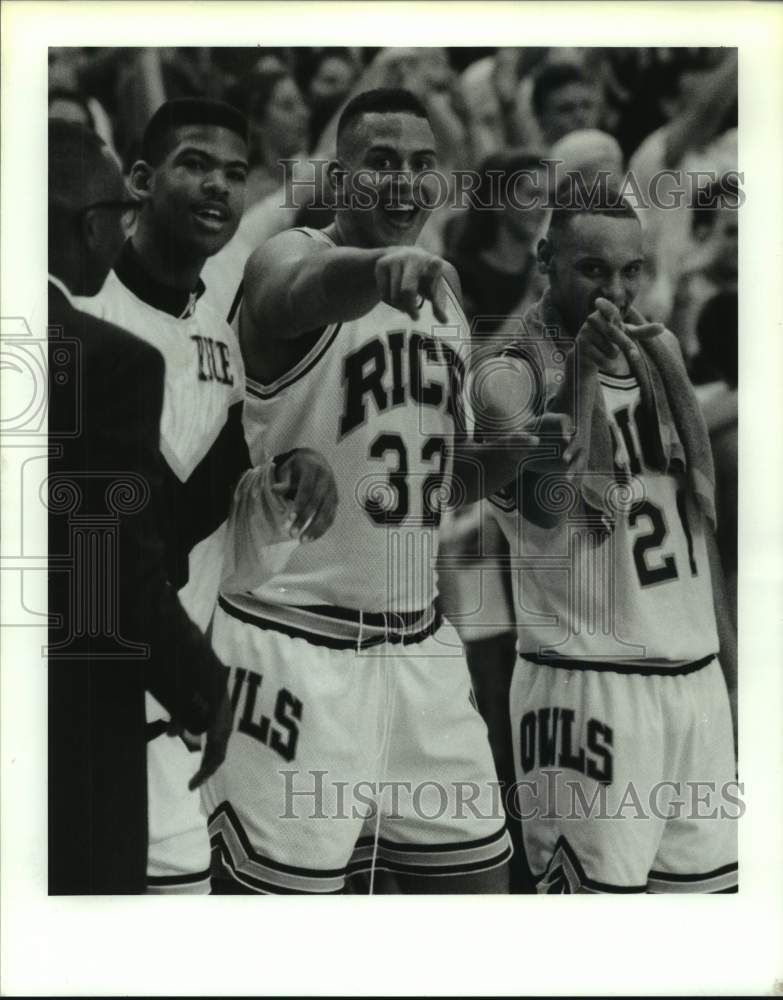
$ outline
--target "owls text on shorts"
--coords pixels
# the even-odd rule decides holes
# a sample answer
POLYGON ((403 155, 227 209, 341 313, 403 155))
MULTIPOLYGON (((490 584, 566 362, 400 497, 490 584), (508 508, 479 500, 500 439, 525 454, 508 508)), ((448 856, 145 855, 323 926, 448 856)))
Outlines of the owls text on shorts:
POLYGON ((584 779, 571 778, 564 770, 548 769, 535 779, 518 781, 513 784, 465 782, 347 781, 330 780, 326 770, 280 770, 284 779, 283 804, 279 819, 366 819, 375 817, 379 809, 385 820, 405 819, 413 815, 423 820, 502 819, 506 816, 518 820, 602 820, 739 819, 745 814, 744 784, 735 780, 720 784, 710 781, 660 781, 641 791, 633 781, 622 787, 594 781, 586 789, 584 779))

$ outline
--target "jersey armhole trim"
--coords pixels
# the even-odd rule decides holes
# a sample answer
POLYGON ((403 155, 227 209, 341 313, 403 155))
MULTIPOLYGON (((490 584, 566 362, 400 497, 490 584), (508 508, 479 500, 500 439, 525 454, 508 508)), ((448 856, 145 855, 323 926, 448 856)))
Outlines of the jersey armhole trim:
POLYGON ((320 361, 335 339, 341 328, 342 323, 328 324, 319 338, 307 354, 287 372, 271 383, 263 384, 246 375, 246 388, 248 394, 263 400, 271 399, 303 377, 320 361))
MULTIPOLYGON (((343 323, 326 324, 312 348, 289 370, 270 383, 262 383, 246 374, 245 384, 247 393, 262 400, 271 399, 307 374, 318 362, 330 347, 343 323)), ((328 235, 319 230, 313 230, 306 227, 296 227, 290 232, 299 232, 317 242, 321 242, 331 247, 337 246, 328 235)), ((236 314, 242 299, 242 287, 241 285, 231 309, 230 318, 236 314)))
POLYGON ((459 320, 463 322, 469 334, 471 333, 471 326, 467 318, 462 305, 457 294, 444 274, 443 279, 446 287, 447 293, 452 305, 457 312, 459 320))

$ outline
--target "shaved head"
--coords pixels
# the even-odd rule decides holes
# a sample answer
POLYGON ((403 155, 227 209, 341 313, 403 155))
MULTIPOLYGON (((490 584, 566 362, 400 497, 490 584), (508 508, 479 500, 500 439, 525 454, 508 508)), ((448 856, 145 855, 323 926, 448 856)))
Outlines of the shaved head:
POLYGON ((402 114, 412 115, 429 123, 427 112, 421 102, 410 92, 402 89, 380 88, 360 93, 349 102, 340 115, 337 134, 337 153, 339 157, 350 156, 356 145, 361 145, 371 127, 365 120, 368 115, 376 122, 379 115, 402 114))

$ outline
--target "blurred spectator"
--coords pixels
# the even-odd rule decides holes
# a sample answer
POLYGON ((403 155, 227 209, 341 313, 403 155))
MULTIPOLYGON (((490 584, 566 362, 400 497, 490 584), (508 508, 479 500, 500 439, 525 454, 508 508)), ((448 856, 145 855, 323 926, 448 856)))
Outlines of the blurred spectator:
POLYGON ((249 77, 253 72, 258 70, 261 58, 268 55, 276 56, 279 67, 288 69, 287 54, 286 49, 266 48, 260 50, 257 46, 247 47, 222 47, 212 49, 212 62, 221 75, 224 85, 224 96, 234 89, 240 81, 249 77))
POLYGON ((711 297, 702 307, 697 324, 697 333, 699 348, 698 359, 703 378, 699 386, 700 397, 705 405, 716 386, 725 387, 736 390, 738 381, 738 298, 736 289, 722 291, 711 297))
POLYGON ((577 65, 566 64, 547 64, 536 73, 532 94, 532 106, 545 143, 550 145, 574 130, 597 128, 601 120, 603 101, 600 85, 590 80, 584 70, 577 65))
MULTIPOLYGON (((725 127, 732 116, 737 94, 737 51, 732 49, 721 56, 717 67, 704 67, 705 55, 699 55, 697 65, 678 72, 669 79, 662 101, 667 117, 666 123, 646 138, 630 159, 628 167, 645 198, 653 187, 653 179, 658 177, 655 186, 661 206, 650 205, 642 209, 647 259, 646 284, 638 299, 639 309, 650 318, 667 322, 671 317, 677 283, 690 247, 693 199, 690 189, 697 172, 713 172, 715 177, 738 168, 736 128, 725 127), (662 207, 674 203, 680 191, 686 192, 677 208, 662 207), (679 176, 662 172, 680 171, 679 176)), ((709 59, 714 62, 714 50, 710 50, 709 59)))
MULTIPOLYGON (((237 233, 221 251, 206 261, 203 274, 207 287, 207 302, 222 315, 228 315, 240 285, 247 259, 255 249, 278 232, 306 221, 299 219, 299 211, 287 201, 286 178, 291 177, 301 182, 310 182, 313 175, 307 154, 309 111, 293 77, 275 53, 264 56, 251 76, 229 95, 236 105, 246 110, 250 124, 250 170, 247 183, 246 209, 237 233), (286 174, 281 159, 295 160, 291 174, 286 174)), ((312 183, 307 193, 297 187, 296 204, 304 204, 318 197, 321 189, 312 183)))
POLYGON ((698 340, 700 346, 699 361, 702 371, 713 376, 714 382, 696 387, 712 445, 716 480, 717 544, 726 580, 730 606, 736 628, 737 568, 738 440, 738 301, 736 291, 724 291, 710 299, 701 310, 697 326, 698 340))
POLYGON ((279 72, 290 73, 290 67, 289 62, 286 58, 284 53, 273 50, 266 51, 257 61, 254 66, 251 75, 262 76, 279 72))
POLYGON ((49 91, 48 102, 48 117, 72 122, 94 130, 95 126, 92 114, 86 100, 78 92, 60 88, 56 88, 49 91))
POLYGON ((49 49, 48 74, 49 93, 48 106, 48 116, 82 124, 96 132, 110 149, 114 149, 112 121, 100 98, 89 86, 90 71, 95 61, 93 50, 78 48, 61 48, 53 47, 49 49))
POLYGON ((616 47, 603 50, 611 70, 610 98, 616 110, 617 120, 612 131, 620 143, 626 159, 636 150, 644 139, 665 123, 671 115, 667 112, 661 99, 663 94, 674 86, 684 68, 693 63, 698 54, 711 51, 686 48, 664 48, 616 47))
POLYGON ((736 292, 738 283, 738 243, 737 186, 734 178, 722 178, 707 189, 704 201, 708 207, 693 209, 691 213, 693 224, 689 251, 677 283, 670 325, 676 332, 694 382, 702 382, 713 377, 713 372, 703 368, 705 355, 701 347, 697 326, 703 305, 720 292, 736 292))
POLYGON ((292 159, 305 155, 309 144, 309 110, 293 77, 287 70, 280 67, 275 56, 275 64, 256 72, 240 86, 237 103, 246 113, 250 122, 250 172, 248 179, 246 203, 248 207, 282 187, 283 173, 279 161, 283 159, 292 159))
POLYGON ((309 149, 314 147, 325 127, 345 101, 360 70, 350 49, 324 49, 317 57, 314 69, 306 89, 306 94, 310 109, 310 136, 309 149))
POLYGON ((50 90, 59 89, 78 92, 80 85, 80 74, 85 60, 84 49, 76 47, 57 47, 53 46, 48 49, 48 80, 50 90))
POLYGON ((525 84, 533 70, 549 54, 547 48, 500 48, 493 54, 484 57, 468 66, 461 75, 458 83, 459 107, 466 126, 468 147, 462 166, 476 166, 488 156, 510 146, 535 145, 540 139, 539 130, 530 112, 529 99, 525 84))
POLYGON ((456 73, 461 74, 470 66, 483 59, 494 54, 496 50, 494 47, 470 47, 460 46, 458 47, 450 47, 446 49, 450 65, 451 65, 456 73))
POLYGON ((546 223, 547 173, 540 154, 522 150, 509 150, 489 156, 481 167, 479 184, 471 196, 471 206, 465 214, 451 222, 447 230, 446 256, 456 267, 462 283, 464 306, 469 321, 481 316, 481 332, 497 330, 509 312, 518 310, 524 302, 536 300, 540 291, 536 260, 536 245, 546 223))
POLYGON ((581 129, 570 132, 552 145, 549 158, 558 162, 556 185, 566 173, 577 173, 588 188, 592 186, 600 172, 606 172, 617 177, 622 174, 624 161, 621 148, 617 140, 607 133, 596 129, 581 129))

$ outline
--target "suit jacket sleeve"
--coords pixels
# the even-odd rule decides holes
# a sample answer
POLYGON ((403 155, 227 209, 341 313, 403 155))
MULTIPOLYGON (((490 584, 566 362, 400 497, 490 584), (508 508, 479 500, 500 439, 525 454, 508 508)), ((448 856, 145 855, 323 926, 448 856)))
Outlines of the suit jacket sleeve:
POLYGON ((226 687, 226 671, 213 652, 208 641, 184 611, 166 572, 166 551, 160 528, 163 463, 159 450, 160 419, 163 399, 164 363, 159 353, 134 336, 125 350, 112 350, 109 368, 104 374, 101 425, 90 460, 90 469, 128 470, 148 486, 148 502, 120 517, 118 619, 122 638, 149 646, 146 674, 147 687, 179 723, 194 733, 204 732, 226 687))

